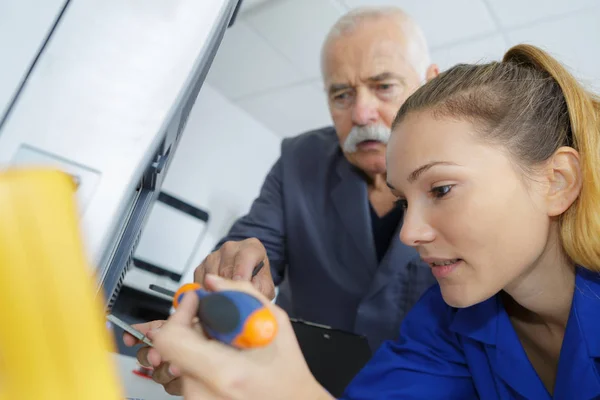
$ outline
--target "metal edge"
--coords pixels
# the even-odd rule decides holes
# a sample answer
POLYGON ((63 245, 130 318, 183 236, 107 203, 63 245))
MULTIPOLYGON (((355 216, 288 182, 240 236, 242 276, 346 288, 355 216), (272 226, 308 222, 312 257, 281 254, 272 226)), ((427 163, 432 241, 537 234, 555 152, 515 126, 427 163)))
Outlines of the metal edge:
MULTIPOLYGON (((105 267, 101 266, 100 277, 98 284, 97 294, 103 293, 105 306, 109 311, 120 290, 137 242, 148 216, 148 209, 158 196, 159 190, 150 191, 142 188, 130 217, 121 236, 121 240, 112 258, 105 267)), ((183 131, 190 113, 221 43, 233 11, 233 2, 229 2, 207 44, 208 51, 204 57, 198 60, 186 82, 182 91, 168 115, 165 125, 160 129, 166 133, 173 122, 180 122, 179 130, 183 131), (182 111, 180 119, 176 121, 175 117, 182 111)), ((163 168, 164 174, 168 170, 181 137, 180 131, 171 145, 166 163, 163 168)), ((163 141, 162 140, 156 144, 155 150, 158 150, 163 141)), ((145 170, 141 176, 145 176, 149 170, 145 170)), ((149 168, 155 160, 153 158, 150 163, 149 168)), ((157 188, 161 188, 159 183, 157 188)))

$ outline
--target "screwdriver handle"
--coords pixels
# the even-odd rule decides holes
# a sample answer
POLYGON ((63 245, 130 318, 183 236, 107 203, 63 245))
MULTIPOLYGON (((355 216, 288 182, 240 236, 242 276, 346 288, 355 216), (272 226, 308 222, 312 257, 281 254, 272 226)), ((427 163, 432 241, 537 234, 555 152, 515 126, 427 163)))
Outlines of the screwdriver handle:
POLYGON ((198 317, 200 322, 209 336, 226 344, 242 349, 261 347, 270 344, 277 332, 277 322, 272 312, 253 296, 247 293, 233 290, 214 292, 205 291, 198 283, 184 285, 177 291, 173 299, 173 304, 176 309, 187 291, 194 291, 199 298, 198 317))

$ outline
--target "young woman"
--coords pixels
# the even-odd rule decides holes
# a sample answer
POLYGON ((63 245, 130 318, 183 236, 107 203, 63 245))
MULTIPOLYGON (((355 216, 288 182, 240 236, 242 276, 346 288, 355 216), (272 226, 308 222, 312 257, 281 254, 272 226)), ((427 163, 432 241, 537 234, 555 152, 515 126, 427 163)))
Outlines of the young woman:
MULTIPOLYGON (((600 399, 600 159, 600 101, 582 88, 556 60, 534 46, 520 45, 509 50, 502 62, 483 65, 458 65, 428 83, 407 100, 397 115, 388 147, 388 181, 406 210, 400 237, 407 244, 415 247, 430 266, 439 283, 428 291, 403 322, 398 340, 384 345, 348 388, 343 399, 600 399)), ((262 350, 237 351, 199 335, 191 324, 198 303, 194 296, 188 296, 173 317, 153 337, 159 353, 182 372, 186 399, 327 399, 332 398, 312 379, 284 313, 265 301, 277 315, 281 326, 276 341, 262 350)), ((213 290, 232 288, 255 292, 248 286, 209 278, 213 290)))

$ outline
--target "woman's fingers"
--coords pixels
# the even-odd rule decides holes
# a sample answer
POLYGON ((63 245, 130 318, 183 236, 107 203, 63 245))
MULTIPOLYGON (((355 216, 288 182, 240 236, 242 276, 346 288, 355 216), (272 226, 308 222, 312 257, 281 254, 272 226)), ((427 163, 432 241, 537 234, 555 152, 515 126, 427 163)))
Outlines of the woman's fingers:
POLYGON ((190 375, 202 380, 215 380, 215 371, 222 371, 227 364, 237 361, 232 358, 237 355, 234 350, 218 342, 208 339, 193 327, 199 300, 194 293, 186 293, 177 310, 162 327, 159 331, 154 332, 154 345, 164 359, 175 365, 185 375, 190 375))
POLYGON ((195 294, 187 293, 170 319, 157 331, 152 334, 155 348, 159 351, 163 359, 180 370, 185 398, 195 400, 214 400, 231 399, 238 400, 250 398, 269 399, 292 398, 316 398, 316 394, 320 395, 324 392, 311 375, 302 355, 286 313, 274 305, 254 288, 250 282, 231 281, 208 275, 205 279, 205 287, 212 291, 232 290, 245 292, 259 299, 269 311, 273 313, 277 321, 278 327, 275 340, 268 345, 254 349, 239 350, 215 340, 210 340, 197 328, 196 317, 199 300, 195 294))
MULTIPOLYGON (((192 327, 194 323, 198 309, 199 301, 198 297, 195 293, 191 292, 185 292, 182 300, 178 306, 176 312, 168 319, 167 324, 174 325, 178 325, 188 327, 192 327)), ((153 331, 152 336, 156 335, 157 331, 153 331)), ((164 328, 164 324, 163 326, 160 328, 164 328)))

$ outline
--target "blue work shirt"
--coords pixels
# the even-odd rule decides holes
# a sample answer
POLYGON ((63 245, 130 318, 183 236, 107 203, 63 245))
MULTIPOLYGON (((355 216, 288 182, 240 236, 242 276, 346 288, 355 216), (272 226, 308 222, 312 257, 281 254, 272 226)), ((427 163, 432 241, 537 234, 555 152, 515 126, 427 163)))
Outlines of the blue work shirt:
POLYGON ((392 342, 386 342, 349 386, 342 398, 347 400, 404 399, 451 400, 480 399, 579 400, 600 399, 600 274, 578 267, 574 296, 561 351, 553 397, 548 392, 528 359, 498 295, 476 305, 462 309, 453 308, 444 303, 438 284, 427 291, 403 322, 399 340, 392 342))

